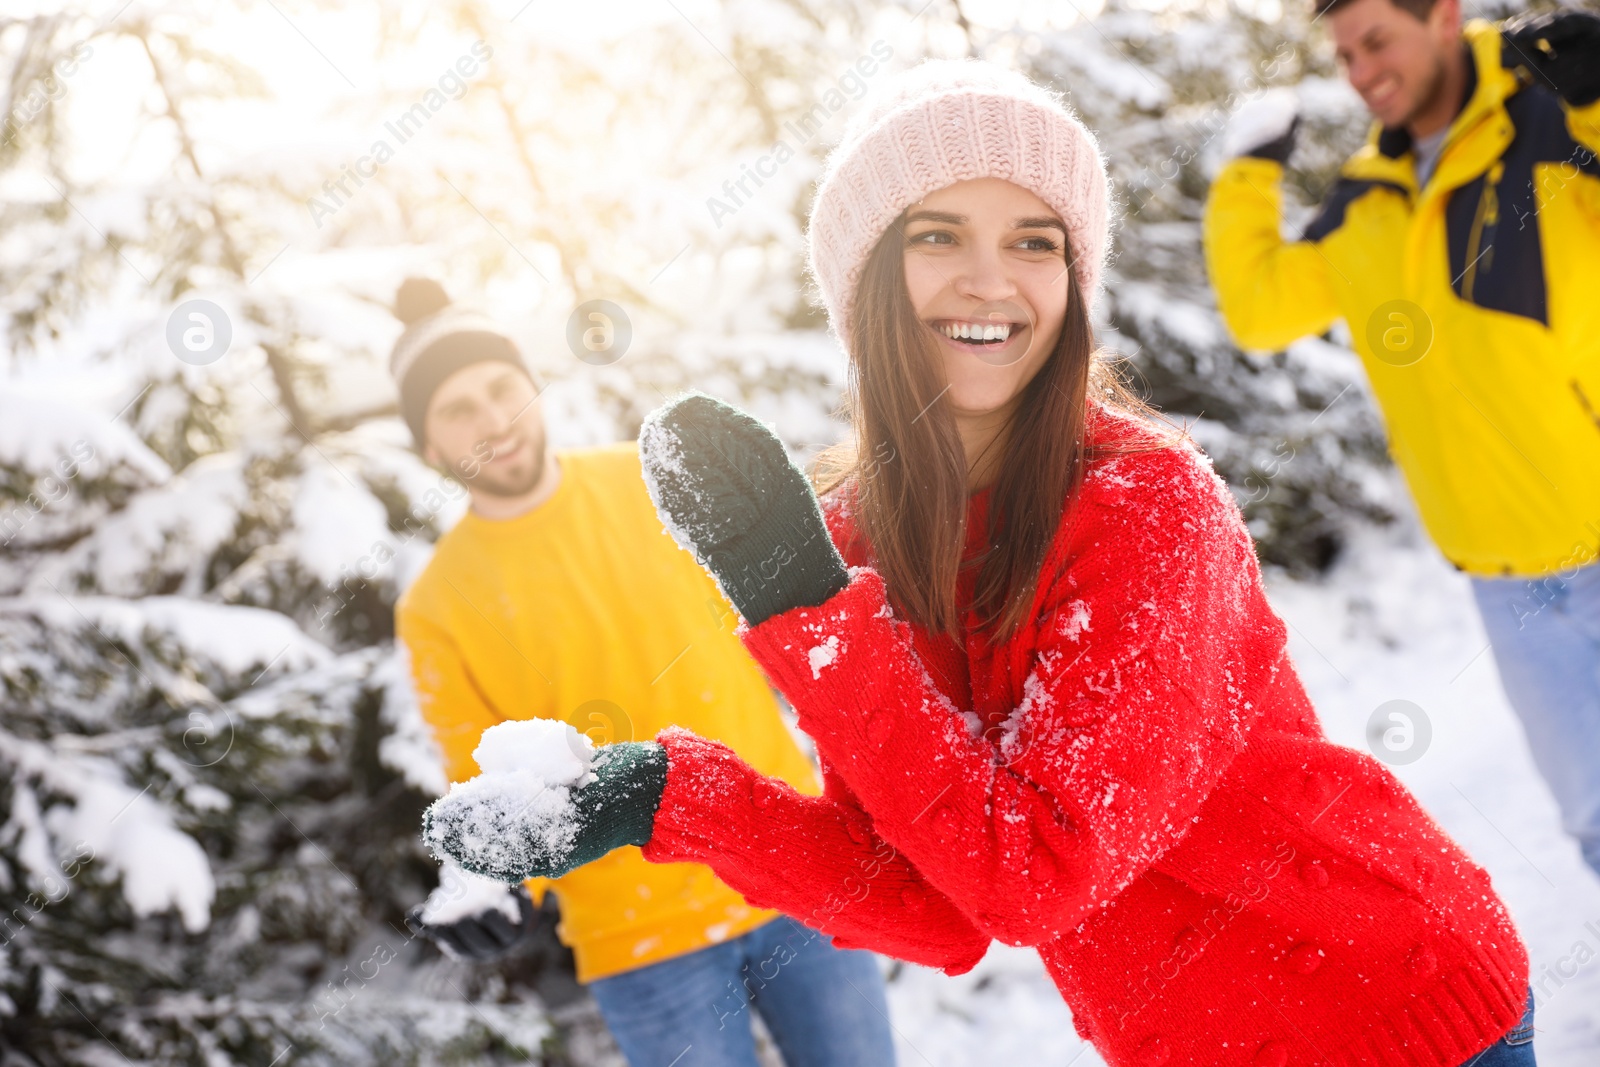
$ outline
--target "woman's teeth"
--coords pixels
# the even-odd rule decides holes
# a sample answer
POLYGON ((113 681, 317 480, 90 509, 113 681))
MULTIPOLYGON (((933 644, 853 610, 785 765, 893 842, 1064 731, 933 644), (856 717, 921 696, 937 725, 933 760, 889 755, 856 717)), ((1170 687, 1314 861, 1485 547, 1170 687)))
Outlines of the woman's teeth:
POLYGON ((949 322, 936 325, 939 332, 952 339, 984 343, 1003 343, 1008 339, 1012 330, 1012 323, 988 324, 957 322, 949 322))

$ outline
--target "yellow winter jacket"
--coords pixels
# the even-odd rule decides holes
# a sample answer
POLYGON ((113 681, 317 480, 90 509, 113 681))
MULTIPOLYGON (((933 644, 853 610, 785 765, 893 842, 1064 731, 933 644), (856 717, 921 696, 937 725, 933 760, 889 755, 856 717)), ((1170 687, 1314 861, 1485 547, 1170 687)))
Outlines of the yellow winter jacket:
MULTIPOLYGON (((666 535, 647 495, 635 446, 630 444, 560 452, 561 484, 546 503, 519 518, 495 522, 470 513, 438 541, 433 559, 397 605, 397 632, 407 651, 422 710, 444 753, 449 779, 458 782, 479 773, 471 755, 484 728, 508 719, 551 718, 567 721, 599 743, 648 739, 671 724, 726 743, 761 773, 779 776, 803 792, 820 792, 811 765, 782 720, 771 688, 734 633, 737 618, 706 573, 666 535)), ((579 980, 585 982, 690 952, 748 931, 778 914, 753 907, 700 864, 651 864, 629 845, 550 883, 562 906, 559 935, 575 952, 579 980)), ((538 900, 546 883, 528 883, 538 900)))
POLYGON ((1407 133, 1374 128, 1365 147, 1348 160, 1315 219, 1297 241, 1280 237, 1280 164, 1248 157, 1228 163, 1211 187, 1204 222, 1207 264, 1223 316, 1241 347, 1270 351, 1346 320, 1387 424, 1391 454, 1409 482, 1423 520, 1445 557, 1472 574, 1540 576, 1600 557, 1600 163, 1600 103, 1573 109, 1531 78, 1493 25, 1475 20, 1464 29, 1474 78, 1466 105, 1450 127, 1435 173, 1419 192, 1407 133))

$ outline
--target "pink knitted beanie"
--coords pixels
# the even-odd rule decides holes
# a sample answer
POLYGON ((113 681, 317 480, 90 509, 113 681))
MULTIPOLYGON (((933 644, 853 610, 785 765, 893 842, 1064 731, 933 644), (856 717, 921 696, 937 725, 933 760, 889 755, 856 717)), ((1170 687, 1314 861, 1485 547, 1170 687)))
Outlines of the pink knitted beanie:
POLYGON ((848 349, 855 291, 869 251, 903 210, 928 194, 959 181, 983 177, 1006 179, 1032 192, 1057 212, 1066 225, 1074 259, 1071 267, 1088 305, 1094 302, 1107 249, 1109 228, 1108 179, 1095 138, 1054 93, 1005 68, 975 60, 923 62, 882 85, 848 124, 840 144, 828 158, 812 215, 809 233, 809 266, 819 285, 834 332, 848 349))

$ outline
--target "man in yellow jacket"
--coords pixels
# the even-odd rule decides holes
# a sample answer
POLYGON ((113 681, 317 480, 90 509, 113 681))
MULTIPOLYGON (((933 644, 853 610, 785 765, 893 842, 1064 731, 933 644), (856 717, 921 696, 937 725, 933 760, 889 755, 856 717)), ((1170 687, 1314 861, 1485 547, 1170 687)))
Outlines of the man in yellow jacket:
MULTIPOLYGON (((755 768, 815 794, 816 776, 782 720, 771 689, 734 634, 736 618, 704 571, 665 534, 645 489, 635 444, 554 452, 546 448, 538 392, 514 342, 488 318, 451 304, 437 282, 408 278, 396 298, 396 313, 408 323, 390 360, 404 415, 427 461, 467 486, 471 509, 438 543, 430 563, 399 601, 396 618, 424 716, 433 728, 452 782, 478 774, 472 755, 485 728, 506 720, 540 717, 566 721, 601 744, 647 737, 672 724, 727 743, 755 768)), ((833 948, 827 938, 769 910, 753 907, 700 864, 651 864, 629 845, 549 883, 561 906, 560 934, 624 1054, 635 1067, 755 1067, 748 1005, 760 1012, 790 1067, 892 1064, 894 1056, 881 977, 872 955, 833 948)), ((488 957, 513 939, 500 908, 424 930, 458 955, 488 957)), ((538 920, 525 905, 517 909, 523 924, 538 920)), ((548 885, 530 882, 537 897, 548 885)))
POLYGON ((1600 17, 1570 10, 1496 26, 1476 20, 1462 26, 1459 0, 1315 0, 1348 79, 1376 118, 1366 145, 1347 161, 1316 217, 1296 240, 1281 237, 1280 183, 1298 119, 1278 90, 1241 107, 1230 130, 1229 160, 1211 187, 1204 222, 1207 264, 1223 316, 1242 348, 1272 351, 1345 319, 1385 420, 1392 455, 1409 483, 1423 521, 1444 556, 1469 574, 1508 696, 1523 722, 1533 754, 1590 866, 1600 873, 1600 484, 1600 39, 1600 17))

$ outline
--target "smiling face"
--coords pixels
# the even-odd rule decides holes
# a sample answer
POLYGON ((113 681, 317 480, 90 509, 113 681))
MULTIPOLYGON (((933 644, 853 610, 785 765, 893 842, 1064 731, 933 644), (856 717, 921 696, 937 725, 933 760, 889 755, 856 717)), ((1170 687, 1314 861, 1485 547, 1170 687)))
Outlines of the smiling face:
POLYGON ((1069 286, 1074 284, 1066 255, 1066 227, 1057 214, 1035 194, 1001 178, 981 178, 956 183, 930 194, 907 210, 904 225, 903 265, 907 293, 918 318, 928 327, 940 356, 949 405, 958 418, 993 414, 1013 404, 1056 347, 1066 312, 1069 286))
POLYGON ((473 493, 502 498, 518 498, 534 491, 545 471, 545 434, 536 390, 527 373, 503 361, 487 360, 468 365, 448 377, 432 393, 425 416, 425 459, 459 479, 473 493))
POLYGON ((1448 122, 1454 111, 1443 99, 1447 71, 1460 49, 1461 28, 1459 0, 1436 0, 1425 15, 1416 14, 1389 0, 1348 0, 1331 9, 1326 17, 1339 61, 1351 86, 1359 93, 1369 110, 1386 128, 1410 127, 1424 120, 1431 128, 1412 131, 1425 136, 1448 122))

